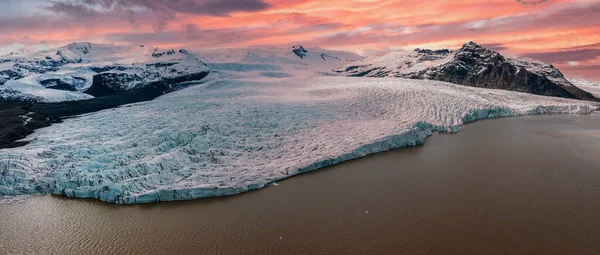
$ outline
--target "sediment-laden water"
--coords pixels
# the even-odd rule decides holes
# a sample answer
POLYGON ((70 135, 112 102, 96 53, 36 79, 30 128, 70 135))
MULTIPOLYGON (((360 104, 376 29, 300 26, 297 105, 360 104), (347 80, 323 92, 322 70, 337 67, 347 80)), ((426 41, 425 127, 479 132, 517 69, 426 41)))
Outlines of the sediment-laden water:
POLYGON ((466 125, 456 134, 433 135, 423 146, 377 154, 285 180, 275 186, 231 197, 182 202, 127 206, 108 204, 92 200, 70 199, 54 196, 32 198, 18 204, 0 204, 0 254, 596 254, 600 253, 600 113, 586 116, 568 115, 534 116, 486 120, 466 125))

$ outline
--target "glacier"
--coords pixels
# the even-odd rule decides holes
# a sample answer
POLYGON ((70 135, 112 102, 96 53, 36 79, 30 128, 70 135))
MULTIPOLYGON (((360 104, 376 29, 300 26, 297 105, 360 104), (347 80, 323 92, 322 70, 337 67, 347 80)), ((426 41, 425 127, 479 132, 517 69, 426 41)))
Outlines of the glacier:
POLYGON ((374 153, 392 149, 423 144, 425 138, 436 132, 457 132, 462 124, 480 119, 508 116, 554 113, 586 114, 598 109, 598 103, 540 96, 503 90, 474 88, 436 81, 393 78, 306 77, 270 76, 260 75, 266 70, 257 67, 255 76, 228 79, 216 78, 152 100, 76 117, 37 131, 27 139, 32 142, 22 147, 0 150, 0 196, 10 197, 29 195, 57 194, 69 197, 90 198, 117 204, 147 203, 232 195, 264 187, 269 184, 289 177, 374 153))

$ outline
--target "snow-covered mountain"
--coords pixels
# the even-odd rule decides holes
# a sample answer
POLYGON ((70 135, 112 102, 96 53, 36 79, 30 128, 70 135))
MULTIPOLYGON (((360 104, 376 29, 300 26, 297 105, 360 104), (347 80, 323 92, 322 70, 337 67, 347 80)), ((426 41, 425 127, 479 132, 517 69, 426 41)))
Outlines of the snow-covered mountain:
POLYGON ((328 50, 317 47, 304 47, 300 45, 289 47, 253 48, 231 49, 206 50, 197 52, 208 65, 213 70, 223 73, 231 73, 235 75, 252 76, 273 77, 312 76, 331 75, 331 71, 364 58, 357 54, 350 52, 328 50))
POLYGON ((456 51, 444 50, 428 50, 418 49, 409 53, 391 53, 379 58, 372 58, 345 66, 335 71, 348 76, 385 77, 399 77, 417 79, 429 79, 449 82, 462 85, 509 90, 534 94, 588 100, 595 100, 593 95, 578 88, 566 79, 560 71, 553 66, 530 60, 507 58, 496 52, 481 46, 473 42, 469 42, 456 51))
POLYGON ((418 73, 431 67, 436 66, 451 60, 453 56, 453 52, 446 50, 425 50, 416 48, 413 52, 391 52, 383 56, 366 58, 362 61, 350 64, 341 69, 335 71, 349 76, 364 77, 416 77, 418 73))
POLYGON ((31 53, 12 54, 0 57, 0 99, 17 101, 52 102, 80 100, 109 95, 124 91, 134 90, 156 82, 167 83, 176 83, 204 78, 209 72, 208 67, 195 55, 183 49, 179 50, 170 49, 164 50, 141 45, 137 46, 120 46, 101 44, 95 44, 87 43, 73 43, 62 47, 31 53))
POLYGON ((455 51, 418 49, 411 52, 392 52, 382 57, 364 58, 354 53, 297 45, 285 47, 205 50, 192 53, 185 50, 163 50, 142 45, 136 46, 119 46, 103 44, 77 43, 33 53, 21 53, 0 57, 0 100, 28 102, 55 102, 87 99, 111 95, 142 88, 152 84, 170 84, 203 79, 212 69, 223 76, 264 77, 276 78, 338 75, 374 77, 396 77, 439 80, 468 86, 503 89, 534 94, 588 100, 595 100, 593 95, 575 86, 555 67, 530 60, 507 58, 494 51, 471 42, 455 51))

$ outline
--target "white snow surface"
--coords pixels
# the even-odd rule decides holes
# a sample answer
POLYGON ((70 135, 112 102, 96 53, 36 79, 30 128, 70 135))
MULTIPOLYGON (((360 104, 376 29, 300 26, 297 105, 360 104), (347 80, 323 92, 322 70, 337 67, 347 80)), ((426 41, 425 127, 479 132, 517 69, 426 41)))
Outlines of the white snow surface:
POLYGON ((385 76, 389 76, 391 77, 399 75, 403 75, 420 72, 432 67, 440 65, 452 60, 456 52, 450 52, 446 54, 433 54, 429 55, 415 51, 395 51, 386 54, 386 55, 378 57, 370 57, 358 62, 348 64, 344 69, 345 69, 351 66, 359 66, 358 70, 371 69, 377 69, 387 73, 385 76), (428 56, 430 58, 424 58, 424 56, 428 56))
POLYGON ((216 79, 160 97, 152 101, 130 105, 73 118, 37 131, 28 138, 32 142, 22 147, 0 150, 0 195, 9 196, 55 193, 71 197, 93 198, 112 203, 126 204, 195 199, 207 197, 231 195, 259 188, 285 178, 377 152, 420 144, 434 131, 457 132, 461 124, 483 118, 549 113, 587 114, 597 109, 599 105, 589 102, 539 96, 508 91, 475 88, 434 81, 391 78, 351 78, 343 77, 275 78, 256 77, 240 79, 216 79))
POLYGON ((569 79, 570 82, 577 87, 592 94, 595 98, 600 98, 600 82, 595 82, 586 80, 578 79, 569 79))
POLYGON ((329 50, 317 47, 303 47, 298 45, 290 47, 252 48, 230 49, 205 50, 195 51, 209 66, 211 70, 221 71, 221 73, 228 72, 247 72, 255 72, 261 76, 274 78, 315 76, 330 73, 335 69, 339 68, 353 62, 364 59, 359 55, 349 52, 329 50), (301 57, 295 54, 293 50, 301 48, 306 51, 299 51, 304 55, 301 57))
POLYGON ((17 91, 24 95, 29 96, 40 97, 42 102, 55 102, 72 101, 90 99, 94 96, 80 92, 74 91, 68 91, 53 89, 49 89, 32 80, 36 77, 26 77, 18 80, 10 80, 5 83, 0 89, 0 99, 4 95, 3 91, 17 91))
POLYGON ((507 58, 507 60, 517 67, 521 67, 531 72, 547 78, 550 80, 563 87, 570 87, 574 85, 567 80, 559 70, 552 65, 541 62, 536 60, 530 59, 507 58))

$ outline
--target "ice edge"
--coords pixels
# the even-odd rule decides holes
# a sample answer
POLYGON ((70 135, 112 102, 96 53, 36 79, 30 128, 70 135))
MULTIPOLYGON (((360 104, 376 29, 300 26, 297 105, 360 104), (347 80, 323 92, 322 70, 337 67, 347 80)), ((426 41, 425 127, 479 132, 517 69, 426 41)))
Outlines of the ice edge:
MULTIPOLYGON (((599 110, 600 106, 594 108, 587 106, 570 105, 566 106, 543 106, 541 105, 523 114, 518 112, 513 109, 505 107, 494 107, 475 110, 467 113, 462 117, 462 124, 450 126, 447 127, 436 125, 421 121, 414 123, 411 130, 402 134, 392 135, 386 137, 367 144, 362 145, 351 152, 332 158, 315 162, 306 166, 297 169, 288 175, 280 178, 276 178, 260 183, 255 183, 245 187, 239 188, 203 188, 161 189, 135 196, 117 197, 89 197, 75 196, 79 198, 92 198, 111 203, 122 204, 137 204, 163 202, 189 200, 212 197, 219 197, 236 195, 246 192, 263 188, 274 182, 280 181, 294 176, 310 172, 334 165, 344 162, 364 157, 368 155, 405 147, 411 147, 424 144, 426 138, 430 136, 435 132, 441 132, 452 133, 459 132, 460 128, 463 124, 473 122, 478 120, 503 117, 510 117, 530 115, 553 114, 589 114, 594 111, 599 110)), ((57 193, 55 189, 52 193, 72 197, 68 194, 63 194, 57 193)), ((111 192, 104 192, 104 194, 115 194, 111 192)))

